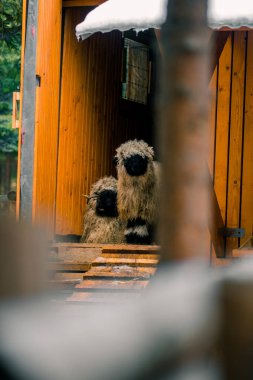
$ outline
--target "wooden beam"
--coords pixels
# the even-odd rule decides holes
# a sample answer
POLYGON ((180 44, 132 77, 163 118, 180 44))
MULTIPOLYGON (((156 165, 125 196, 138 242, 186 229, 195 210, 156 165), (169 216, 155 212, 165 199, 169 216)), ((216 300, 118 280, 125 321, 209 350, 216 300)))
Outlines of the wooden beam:
POLYGON ((24 3, 23 12, 26 12, 27 18, 25 19, 24 13, 22 22, 26 21, 26 27, 23 25, 22 32, 22 61, 23 65, 21 69, 22 71, 21 93, 22 103, 21 107, 22 119, 22 131, 19 135, 19 141, 20 163, 18 171, 18 175, 20 178, 20 183, 18 183, 18 189, 20 186, 21 198, 21 203, 19 196, 19 188, 18 191, 17 203, 20 204, 20 218, 27 222, 31 222, 32 218, 32 195, 33 181, 34 159, 35 108, 36 90, 36 84, 35 80, 36 70, 37 38, 38 12, 38 0, 34 0, 27 3, 27 13, 26 10, 26 4, 24 3))
MULTIPOLYGON (((217 257, 219 258, 223 258, 225 254, 225 241, 222 235, 222 231, 225 227, 223 219, 221 213, 211 177, 210 172, 209 173, 209 179, 210 183, 209 187, 210 191, 210 197, 211 211, 209 215, 209 222, 208 224, 211 237, 217 257)), ((231 32, 213 32, 209 30, 209 43, 210 47, 214 46, 210 68, 211 77, 218 62, 226 42, 231 32)), ((160 51, 163 57, 163 47, 161 43, 161 31, 158 29, 154 29, 160 51)))
POLYGON ((161 260, 165 261, 174 260, 185 260, 195 258, 203 258, 208 262, 210 254, 210 247, 207 236, 209 201, 208 193, 209 189, 208 175, 206 165, 206 153, 208 149, 208 113, 208 68, 209 56, 207 47, 208 43, 208 31, 206 21, 207 5, 205 0, 193 0, 191 8, 184 0, 172 0, 169 2, 167 19, 162 30, 162 40, 164 52, 164 59, 162 83, 162 91, 160 111, 162 121, 160 138, 163 167, 162 169, 160 234, 162 246, 161 253, 161 260))

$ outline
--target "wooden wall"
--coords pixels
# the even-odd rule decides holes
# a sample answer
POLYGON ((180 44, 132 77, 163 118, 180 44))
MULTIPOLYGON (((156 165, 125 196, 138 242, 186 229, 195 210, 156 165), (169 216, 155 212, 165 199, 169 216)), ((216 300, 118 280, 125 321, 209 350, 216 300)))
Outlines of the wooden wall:
POLYGON ((232 249, 237 247, 253 234, 253 32, 241 32, 231 32, 220 58, 218 66, 212 80, 212 87, 214 91, 213 98, 215 102, 212 107, 212 119, 211 128, 213 132, 211 142, 212 147, 210 156, 213 157, 213 173, 214 185, 223 219, 227 227, 238 228, 244 228, 246 233, 245 238, 226 238, 226 249, 228 256, 232 249))
POLYGON ((108 34, 97 34, 84 41, 77 42, 74 32, 75 25, 83 20, 89 8, 66 8, 64 16, 62 71, 61 81, 60 116, 58 151, 58 162, 57 179, 55 233, 59 235, 73 234, 80 235, 82 231, 82 221, 86 202, 82 194, 88 194, 92 183, 102 177, 114 173, 112 159, 118 145, 130 138, 142 138, 150 141, 151 137, 149 113, 147 107, 137 105, 130 108, 128 102, 121 101, 121 73, 122 39, 121 33, 116 31, 108 34))
MULTIPOLYGON (((106 34, 97 34, 82 42, 77 41, 74 32, 75 25, 83 20, 90 8, 65 8, 62 20, 60 0, 52 3, 48 10, 48 2, 40 0, 38 39, 37 73, 42 79, 36 95, 36 127, 34 185, 34 219, 37 223, 44 217, 51 231, 59 235, 81 234, 85 201, 81 194, 88 194, 92 183, 104 175, 115 174, 112 164, 112 158, 118 145, 130 138, 143 138, 153 145, 151 113, 148 107, 134 105, 121 100, 121 74, 122 40, 121 33, 116 31, 106 34)), ((212 101, 209 168, 213 176, 214 185, 223 218, 227 227, 244 227, 247 235, 242 239, 227 238, 227 253, 240 244, 253 233, 253 49, 253 32, 231 32, 211 81, 212 101)))
POLYGON ((40 0, 38 3, 38 30, 36 60, 36 72, 37 78, 36 101, 35 129, 34 167, 33 194, 33 220, 37 223, 46 223, 49 230, 52 234, 54 227, 55 205, 56 182, 57 160, 58 134, 59 98, 60 76, 61 48, 61 32, 62 10, 62 4, 61 0, 56 0, 48 2, 47 0, 40 0))

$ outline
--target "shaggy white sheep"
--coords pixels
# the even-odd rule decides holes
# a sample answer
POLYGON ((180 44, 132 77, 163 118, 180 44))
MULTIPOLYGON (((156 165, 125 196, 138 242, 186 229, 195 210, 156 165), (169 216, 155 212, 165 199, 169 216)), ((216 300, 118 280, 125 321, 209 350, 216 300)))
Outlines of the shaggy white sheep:
POLYGON ((159 164, 153 161, 154 155, 153 148, 142 140, 131 140, 119 146, 116 150, 115 161, 117 165, 118 183, 118 199, 117 203, 120 218, 127 221, 127 228, 125 232, 126 239, 128 243, 139 244, 150 244, 152 241, 152 228, 157 220, 158 206, 159 182, 159 164))
POLYGON ((117 180, 112 177, 104 177, 92 185, 90 195, 87 197, 88 201, 84 216, 84 227, 82 236, 80 241, 87 243, 112 243, 119 244, 124 242, 124 235, 125 223, 119 220, 117 208, 117 180))

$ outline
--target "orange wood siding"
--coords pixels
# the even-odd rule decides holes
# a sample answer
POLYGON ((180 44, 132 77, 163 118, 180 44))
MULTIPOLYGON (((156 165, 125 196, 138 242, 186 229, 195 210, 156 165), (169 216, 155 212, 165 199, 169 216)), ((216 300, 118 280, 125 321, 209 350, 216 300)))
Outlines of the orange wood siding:
MULTIPOLYGON (((210 116, 209 137, 209 149, 208 166, 210 175, 212 180, 213 180, 214 167, 215 149, 215 144, 216 122, 216 118, 217 86, 217 68, 215 68, 209 86, 211 99, 210 112, 210 116)), ((209 239, 210 245, 210 255, 211 261, 214 256, 215 258, 215 253, 214 248, 212 243, 209 228, 208 231, 207 238, 209 239)))
POLYGON ((216 115, 217 93, 217 68, 215 68, 214 72, 211 79, 209 87, 210 91, 211 100, 210 113, 210 117, 209 138, 209 150, 208 165, 211 176, 213 179, 214 168, 215 148, 215 144, 216 122, 216 115))
POLYGON ((242 183, 241 216, 241 224, 245 229, 245 236, 240 243, 244 243, 248 237, 253 234, 253 32, 248 32, 247 49, 246 76, 245 98, 244 123, 243 150, 243 162, 242 183))
MULTIPOLYGON (((246 33, 243 32, 239 33, 235 33, 234 35, 233 58, 231 92, 230 130, 229 150, 228 165, 229 165, 228 172, 227 212, 227 227, 237 228, 240 224, 240 199, 241 193, 242 145, 243 124, 244 118, 243 114, 244 108, 244 96, 245 74, 245 52, 246 42, 245 37, 246 33)), ((229 252, 231 249, 236 248, 239 240, 235 238, 231 238, 227 240, 227 247, 229 252)))
POLYGON ((232 249, 236 247, 252 234, 253 218, 253 135, 252 127, 253 117, 253 32, 239 31, 241 32, 233 32, 227 42, 221 55, 217 69, 218 75, 217 109, 216 118, 215 158, 214 169, 214 185, 223 218, 227 227, 238 228, 240 227, 245 229, 246 235, 244 239, 232 238, 226 238, 226 247, 227 255, 230 255, 232 249))
POLYGON ((232 34, 228 39, 220 58, 218 68, 218 83, 217 106, 216 141, 215 168, 214 180, 215 188, 222 216, 224 221, 226 217, 226 199, 228 160, 227 162, 228 152, 229 129, 230 115, 230 88, 231 76, 232 54, 232 34))
POLYGON ((46 0, 39 0, 38 7, 38 32, 36 64, 36 73, 41 79, 40 86, 37 87, 36 94, 35 136, 34 169, 33 210, 33 219, 37 222, 46 222, 49 229, 53 232, 55 209, 56 177, 57 157, 58 131, 59 97, 60 76, 61 38, 61 17, 62 7, 61 0, 48 1, 46 0))
POLYGON ((83 215, 86 204, 85 198, 81 194, 88 194, 93 182, 106 175, 114 174, 112 160, 116 147, 127 139, 137 137, 147 139, 150 134, 150 129, 147 114, 142 117, 142 111, 145 107, 135 108, 140 111, 139 115, 129 111, 128 106, 121 103, 121 66, 122 44, 121 33, 116 31, 108 34, 96 34, 84 41, 78 42, 75 36, 74 29, 76 24, 83 20, 89 9, 79 8, 66 8, 64 18, 64 37, 62 67, 59 143, 56 206, 56 217, 55 234, 81 234, 83 215))

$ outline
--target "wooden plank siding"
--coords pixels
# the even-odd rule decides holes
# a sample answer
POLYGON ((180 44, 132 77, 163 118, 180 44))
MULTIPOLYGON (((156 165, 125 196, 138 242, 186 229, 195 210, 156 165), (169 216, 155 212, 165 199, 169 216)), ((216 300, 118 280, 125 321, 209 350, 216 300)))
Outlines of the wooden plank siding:
MULTIPOLYGON (((246 42, 245 38, 246 32, 234 33, 233 58, 231 91, 230 129, 229 149, 228 166, 228 176, 227 199, 227 227, 237 228, 240 224, 240 209, 242 162, 242 144, 244 113, 244 96, 245 74, 245 52, 246 42)), ((234 238, 229 238, 227 241, 227 254, 229 254, 232 249, 237 247, 238 243, 238 239, 234 238)))
POLYGON ((121 74, 122 36, 120 32, 116 31, 106 34, 96 34, 84 41, 78 42, 75 36, 74 29, 76 24, 83 20, 90 8, 65 8, 64 13, 64 33, 60 111, 59 143, 58 160, 56 207, 56 217, 55 234, 60 235, 72 234, 80 235, 82 231, 82 221, 86 202, 82 194, 89 194, 92 183, 103 176, 114 174, 112 160, 116 147, 121 143, 130 138, 150 138, 150 123, 143 105, 136 105, 136 111, 131 113, 128 108, 124 109, 124 103, 121 99, 121 74))
POLYGON ((236 32, 232 32, 227 41, 219 60, 217 69, 218 83, 216 114, 212 116, 216 118, 215 150, 214 163, 214 186, 223 219, 226 227, 233 228, 244 228, 246 233, 244 239, 232 238, 226 238, 226 251, 227 257, 231 255, 232 249, 236 248, 252 234, 253 218, 253 133, 252 129, 253 117, 253 56, 252 52, 253 36, 253 31, 240 31, 236 32))
POLYGON ((245 102, 244 117, 243 151, 242 181, 241 215, 241 226, 245 228, 245 237, 241 239, 240 244, 244 243, 253 233, 253 32, 249 32, 247 42, 247 51, 246 74, 245 102))
MULTIPOLYGON (((209 86, 211 98, 210 113, 209 139, 209 145, 208 166, 211 179, 211 183, 213 180, 214 170, 215 148, 215 144, 216 122, 216 115, 217 93, 217 68, 216 66, 212 75, 209 86)), ((214 247, 212 242, 210 228, 209 226, 209 232, 208 237, 210 241, 210 258, 214 257, 216 255, 214 247)), ((213 214, 211 213, 210 218, 213 214)))
POLYGON ((62 4, 61 0, 50 1, 40 0, 38 12, 38 37, 37 44, 36 73, 39 83, 37 83, 36 98, 35 133, 34 164, 33 210, 33 220, 37 223, 46 223, 49 230, 52 234, 54 226, 57 159, 58 135, 59 98, 60 94, 60 73, 61 51, 61 33, 62 11, 62 4))
POLYGON ((217 67, 216 67, 211 78, 209 86, 211 98, 210 115, 209 137, 209 150, 208 165, 210 174, 212 179, 213 179, 214 171, 215 149, 215 145, 216 123, 216 117, 217 95, 217 67))

